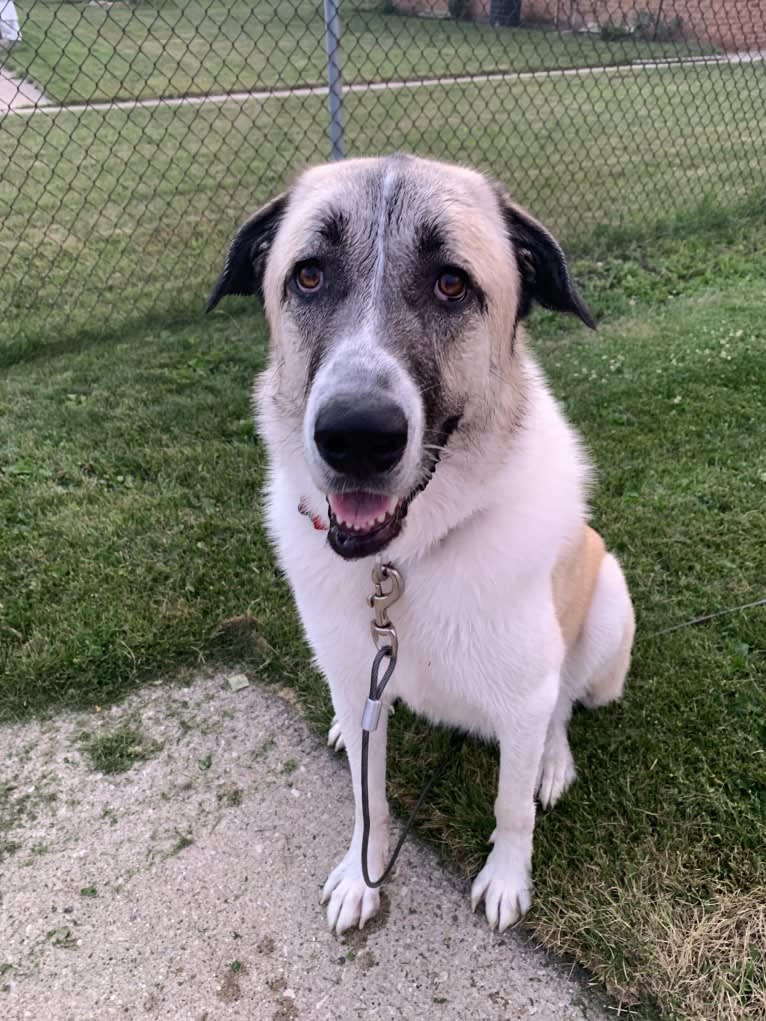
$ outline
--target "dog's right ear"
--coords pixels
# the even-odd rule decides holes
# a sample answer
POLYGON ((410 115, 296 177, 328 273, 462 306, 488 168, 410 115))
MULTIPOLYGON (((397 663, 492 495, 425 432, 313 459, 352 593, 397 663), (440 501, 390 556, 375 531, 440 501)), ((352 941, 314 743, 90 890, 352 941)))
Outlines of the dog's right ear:
POLYGON ((206 312, 211 311, 223 297, 230 294, 239 295, 257 294, 263 299, 262 286, 266 263, 273 240, 287 206, 288 193, 282 193, 258 210, 238 231, 230 247, 222 274, 215 285, 206 306, 206 312))

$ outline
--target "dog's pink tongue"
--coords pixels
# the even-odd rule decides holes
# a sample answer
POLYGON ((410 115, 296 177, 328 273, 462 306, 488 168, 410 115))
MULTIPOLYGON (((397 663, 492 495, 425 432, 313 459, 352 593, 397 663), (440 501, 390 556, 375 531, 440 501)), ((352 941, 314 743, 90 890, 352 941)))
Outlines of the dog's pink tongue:
POLYGON ((329 502, 333 513, 338 521, 358 528, 362 528, 375 522, 376 518, 384 516, 391 509, 392 499, 388 496, 361 491, 356 491, 329 495, 329 502))

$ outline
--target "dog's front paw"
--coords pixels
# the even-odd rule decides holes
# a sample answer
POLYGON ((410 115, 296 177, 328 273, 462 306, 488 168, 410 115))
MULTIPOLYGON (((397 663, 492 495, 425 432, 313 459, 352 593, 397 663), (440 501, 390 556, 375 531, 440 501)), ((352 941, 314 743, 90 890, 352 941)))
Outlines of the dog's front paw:
POLYGON ((483 899, 486 917, 491 928, 501 932, 517 922, 530 908, 532 900, 532 885, 529 867, 514 860, 515 855, 505 853, 501 847, 496 846, 489 855, 483 868, 474 881, 471 891, 471 904, 473 912, 483 899))
MULTIPOLYGON (((323 889, 321 904, 327 903, 327 919, 330 929, 338 935, 353 927, 363 928, 366 923, 378 913, 380 905, 380 890, 368 887, 363 879, 359 851, 352 848, 330 875, 323 889)), ((377 878, 381 865, 374 866, 371 859, 369 866, 372 878, 377 878)), ((374 856, 377 864, 378 856, 374 856)))

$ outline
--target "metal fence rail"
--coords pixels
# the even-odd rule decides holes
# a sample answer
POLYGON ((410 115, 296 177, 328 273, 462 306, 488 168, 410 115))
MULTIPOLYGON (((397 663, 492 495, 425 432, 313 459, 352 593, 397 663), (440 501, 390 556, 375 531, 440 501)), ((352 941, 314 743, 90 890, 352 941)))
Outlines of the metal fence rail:
POLYGON ((85 310, 95 326, 131 315, 199 307, 233 227, 304 165, 331 157, 406 150, 475 164, 493 173, 570 243, 585 243, 599 226, 637 227, 707 199, 725 207, 746 199, 766 187, 766 143, 762 121, 766 102, 766 10, 760 0, 416 0, 137 0, 17 0, 0 0, 0 317, 6 336, 67 327, 72 309, 85 310))

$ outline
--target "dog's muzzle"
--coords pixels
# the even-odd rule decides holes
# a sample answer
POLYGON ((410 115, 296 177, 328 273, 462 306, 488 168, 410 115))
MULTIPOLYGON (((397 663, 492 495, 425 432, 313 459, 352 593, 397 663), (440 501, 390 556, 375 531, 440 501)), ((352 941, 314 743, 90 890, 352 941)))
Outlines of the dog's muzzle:
POLYGON ((362 401, 357 398, 337 397, 325 403, 316 417, 313 436, 316 450, 335 478, 327 497, 330 517, 329 542, 334 551, 348 559, 371 555, 383 549, 401 530, 406 501, 391 492, 392 473, 400 463, 407 447, 408 423, 402 408, 388 398, 372 397, 362 401))

